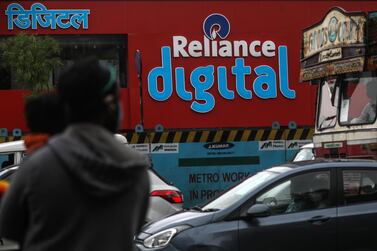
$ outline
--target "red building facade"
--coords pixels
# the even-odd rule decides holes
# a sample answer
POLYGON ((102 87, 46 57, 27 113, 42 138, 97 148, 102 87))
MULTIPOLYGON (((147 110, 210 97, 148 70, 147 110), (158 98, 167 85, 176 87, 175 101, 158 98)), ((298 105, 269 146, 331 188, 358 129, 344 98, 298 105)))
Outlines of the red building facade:
MULTIPOLYGON (((262 149, 265 141, 283 140, 283 151, 290 144, 289 140, 310 140, 313 132, 316 96, 315 87, 300 84, 300 52, 302 30, 321 20, 331 7, 337 6, 349 12, 377 10, 377 1, 182 1, 102 1, 1 1, 0 6, 0 39, 23 32, 33 34, 54 36, 62 46, 62 63, 69 64, 75 59, 92 53, 115 66, 121 83, 124 118, 122 128, 131 143, 183 143, 234 142, 252 142, 258 145, 254 154, 262 149), (140 82, 135 67, 135 53, 140 50, 142 70, 140 82), (152 133, 143 135, 135 133, 135 129, 152 133)), ((15 127, 27 132, 23 117, 23 97, 27 91, 18 89, 12 82, 12 74, 8 72, 0 80, 0 128, 6 128, 10 134, 15 127)), ((292 153, 283 152, 274 160, 263 161, 263 157, 259 155, 258 169, 288 160, 292 153)), ((246 146, 229 154, 241 156, 251 147, 246 146)), ((168 174, 156 157, 157 169, 168 174)), ((271 147, 281 150, 280 143, 272 142, 271 147)), ((59 73, 58 69, 51 75, 54 82, 59 73)), ((170 165, 179 166, 181 156, 170 165)), ((192 186, 183 191, 190 197, 192 186)), ((231 170, 238 172, 240 166, 236 166, 231 170)), ((197 156, 192 151, 186 156, 197 156)), ((220 182, 219 189, 227 187, 220 182)), ((184 170, 185 177, 191 172, 184 170)), ((179 152, 184 153, 183 144, 179 152)), ((266 158, 274 159, 274 154, 266 158)), ((149 147, 149 154, 154 151, 149 147)))

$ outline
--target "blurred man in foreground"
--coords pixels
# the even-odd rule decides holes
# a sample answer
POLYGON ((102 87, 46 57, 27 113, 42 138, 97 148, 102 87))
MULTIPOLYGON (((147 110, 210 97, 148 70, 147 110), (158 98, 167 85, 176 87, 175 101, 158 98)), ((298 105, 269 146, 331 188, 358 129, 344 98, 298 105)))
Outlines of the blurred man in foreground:
POLYGON ((65 251, 86 250, 90 251, 101 250, 117 251, 132 250, 133 237, 143 223, 147 207, 149 186, 147 170, 149 164, 145 157, 124 146, 115 139, 113 134, 118 128, 120 117, 119 88, 117 84, 115 71, 111 67, 101 64, 96 59, 88 59, 75 64, 62 74, 57 89, 65 111, 68 127, 62 134, 51 139, 48 144, 31 155, 23 164, 12 183, 3 201, 0 218, 0 236, 20 242, 22 250, 60 250, 65 251))

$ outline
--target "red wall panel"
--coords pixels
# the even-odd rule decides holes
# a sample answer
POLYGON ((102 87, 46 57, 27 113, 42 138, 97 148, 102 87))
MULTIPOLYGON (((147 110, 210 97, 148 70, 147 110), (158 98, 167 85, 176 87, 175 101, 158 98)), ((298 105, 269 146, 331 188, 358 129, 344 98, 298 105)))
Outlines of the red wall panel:
MULTIPOLYGON (((377 1, 208 1, 40 1, 49 9, 90 9, 89 30, 76 30, 72 28, 65 30, 40 29, 28 32, 40 34, 128 34, 128 77, 129 87, 122 92, 124 118, 123 129, 133 129, 140 121, 140 103, 139 86, 133 61, 135 52, 138 48, 142 53, 143 71, 142 80, 143 86, 144 123, 147 128, 153 128, 157 124, 161 124, 166 128, 260 127, 269 127, 275 120, 285 127, 290 121, 294 121, 300 126, 314 125, 315 87, 299 83, 300 50, 302 30, 320 21, 332 7, 338 6, 348 11, 368 11, 377 10, 377 1), (290 87, 296 91, 296 98, 292 100, 285 98, 278 92, 278 98, 265 100, 255 97, 251 100, 245 100, 236 95, 234 101, 225 100, 218 94, 216 81, 210 91, 216 99, 215 109, 207 113, 201 114, 190 109, 191 102, 181 100, 174 91, 172 96, 167 101, 157 102, 150 97, 147 90, 147 75, 155 67, 161 66, 161 46, 172 46, 172 37, 178 35, 184 36, 189 40, 203 40, 202 24, 206 17, 213 13, 220 13, 227 17, 232 28, 227 40, 245 40, 249 42, 256 40, 273 40, 277 46, 286 45, 288 49, 289 81, 290 87)), ((235 58, 204 57, 198 58, 172 58, 172 67, 184 67, 186 72, 185 78, 187 90, 194 91, 189 82, 189 75, 195 68, 208 65, 227 67, 229 88, 234 90, 235 77, 230 74, 235 58)), ((2 107, 7 103, 11 104, 8 109, 1 108, 4 115, 1 120, 0 127, 23 127, 21 102, 10 97, 4 98, 9 92, 0 91, 0 103, 2 107)), ((277 57, 271 58, 262 57, 258 58, 246 57, 245 64, 253 68, 265 64, 278 71, 277 57)), ((7 18, 4 14, 6 7, 13 1, 1 1, 0 6, 0 35, 17 34, 20 30, 7 31, 7 18)), ((252 83, 256 76, 247 77, 247 88, 252 90, 252 83)), ((32 1, 16 1, 26 8, 31 7, 32 1)))

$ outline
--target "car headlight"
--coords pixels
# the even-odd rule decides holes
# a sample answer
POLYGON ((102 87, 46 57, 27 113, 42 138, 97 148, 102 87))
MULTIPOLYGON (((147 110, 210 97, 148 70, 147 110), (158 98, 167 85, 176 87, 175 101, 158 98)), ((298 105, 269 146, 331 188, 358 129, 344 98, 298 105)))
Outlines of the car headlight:
POLYGON ((159 232, 147 238, 143 241, 143 245, 147 248, 158 248, 166 246, 176 234, 182 231, 191 227, 192 226, 186 225, 176 227, 167 229, 159 232))
POLYGON ((176 228, 171 228, 157 233, 145 239, 143 243, 145 247, 150 248, 157 248, 166 246, 170 241, 172 238, 178 231, 176 228))

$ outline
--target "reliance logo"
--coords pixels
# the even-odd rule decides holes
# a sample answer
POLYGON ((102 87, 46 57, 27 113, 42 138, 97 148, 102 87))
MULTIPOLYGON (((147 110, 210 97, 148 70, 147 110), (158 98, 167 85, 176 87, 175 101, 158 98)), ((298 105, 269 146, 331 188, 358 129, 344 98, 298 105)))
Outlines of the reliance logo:
POLYGON ((216 82, 217 89, 221 97, 227 100, 235 100, 236 94, 240 97, 247 100, 252 100, 254 95, 259 98, 264 99, 276 99, 279 91, 285 98, 292 99, 296 97, 295 91, 289 88, 288 69, 287 46, 281 45, 276 49, 275 42, 268 40, 264 41, 256 40, 252 41, 240 40, 226 40, 230 32, 230 24, 228 20, 225 16, 216 13, 208 16, 203 23, 203 30, 204 32, 203 41, 194 40, 189 42, 185 36, 173 36, 172 41, 172 47, 168 46, 161 47, 162 62, 161 66, 156 67, 151 70, 148 75, 148 90, 149 94, 154 100, 162 102, 168 100, 173 93, 173 83, 175 88, 176 93, 180 99, 191 103, 191 109, 196 112, 201 113, 205 113, 209 112, 215 108, 216 101, 213 95, 209 91, 216 82), (182 66, 173 68, 171 59, 180 57, 187 58, 198 58, 202 57, 215 58, 219 57, 226 58, 235 58, 233 66, 229 69, 224 66, 218 66, 210 65, 197 67, 190 74, 190 85, 195 89, 193 93, 186 89, 185 70, 182 66), (277 57, 279 66, 277 70, 278 72, 279 82, 277 82, 277 73, 271 66, 265 65, 256 66, 253 70, 251 66, 245 65, 245 57, 259 58, 260 57, 266 57, 270 58, 277 57), (235 82, 228 82, 228 70, 235 77, 235 82), (162 89, 158 88, 158 78, 162 77, 162 89), (175 81, 173 81, 173 69, 175 74, 175 81), (255 79, 249 78, 255 74, 255 79), (236 87, 230 90, 230 86, 236 87), (173 55, 170 53, 173 49, 173 55))
POLYGON ((212 14, 205 19, 203 23, 203 29, 205 36, 209 39, 214 40, 218 33, 218 36, 222 39, 224 39, 229 35, 230 31, 230 24, 227 18, 221 14, 212 14), (215 28, 218 27, 218 29, 215 28))

